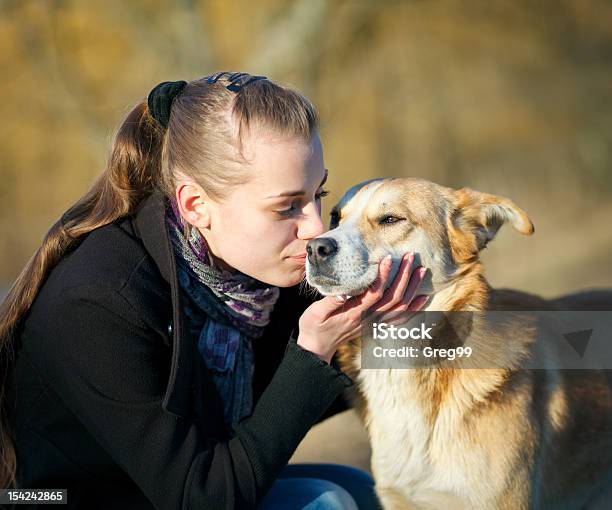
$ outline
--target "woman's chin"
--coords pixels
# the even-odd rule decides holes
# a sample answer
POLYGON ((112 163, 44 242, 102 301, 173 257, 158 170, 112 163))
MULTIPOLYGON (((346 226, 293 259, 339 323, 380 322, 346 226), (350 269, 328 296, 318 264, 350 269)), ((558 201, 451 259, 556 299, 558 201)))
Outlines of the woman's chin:
POLYGON ((269 274, 264 277, 256 278, 260 281, 272 286, 284 288, 287 287, 291 287, 300 284, 304 279, 305 273, 305 269, 303 268, 292 268, 292 270, 287 271, 287 267, 281 272, 275 272, 275 274, 269 274))
POLYGON ((286 273, 282 276, 281 278, 279 274, 279 282, 274 285, 281 287, 291 287, 300 284, 304 279, 305 274, 305 270, 302 266, 302 268, 298 268, 286 273))

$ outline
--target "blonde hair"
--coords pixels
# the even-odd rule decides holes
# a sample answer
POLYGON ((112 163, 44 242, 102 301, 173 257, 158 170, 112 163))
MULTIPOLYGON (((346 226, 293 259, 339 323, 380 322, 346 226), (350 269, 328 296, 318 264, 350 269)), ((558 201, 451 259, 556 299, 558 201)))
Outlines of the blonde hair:
POLYGON ((167 129, 163 128, 150 114, 145 100, 132 109, 117 131, 106 167, 88 191, 63 213, 46 234, 41 244, 14 282, 0 308, 0 488, 16 487, 17 460, 7 414, 5 394, 9 373, 15 360, 15 350, 22 322, 49 273, 64 255, 78 247, 84 235, 124 216, 133 214, 141 201, 158 188, 168 197, 173 197, 178 172, 195 179, 212 198, 223 199, 231 187, 246 182, 249 178, 241 162, 243 136, 255 127, 262 127, 280 135, 310 140, 318 125, 318 114, 310 101, 298 92, 266 80, 253 81, 235 92, 227 88, 230 83, 226 75, 209 84, 206 77, 189 82, 173 102, 167 129))

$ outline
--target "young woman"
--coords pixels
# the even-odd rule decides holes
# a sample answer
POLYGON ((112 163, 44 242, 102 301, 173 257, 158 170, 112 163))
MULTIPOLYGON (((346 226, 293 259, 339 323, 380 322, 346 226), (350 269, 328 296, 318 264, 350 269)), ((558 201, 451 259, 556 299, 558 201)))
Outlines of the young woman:
POLYGON ((344 465, 286 465, 311 425, 347 407, 341 393, 353 382, 336 367, 333 356, 339 344, 358 334, 361 310, 419 310, 425 299, 415 295, 423 272, 411 271, 412 257, 406 256, 392 284, 387 285, 390 266, 383 260, 376 285, 345 303, 331 296, 316 300, 297 291, 305 273, 306 244, 325 230, 319 211, 326 177, 315 109, 302 95, 259 76, 222 72, 195 81, 161 83, 131 111, 117 133, 106 170, 93 185, 52 227, 3 302, 0 318, 2 411, 0 487, 68 489, 68 508, 358 508, 376 507, 369 475, 344 465))

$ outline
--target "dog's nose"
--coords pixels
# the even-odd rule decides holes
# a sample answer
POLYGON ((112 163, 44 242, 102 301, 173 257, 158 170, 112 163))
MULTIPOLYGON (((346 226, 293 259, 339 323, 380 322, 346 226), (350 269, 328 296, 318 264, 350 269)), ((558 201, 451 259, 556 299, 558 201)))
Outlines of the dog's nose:
POLYGON ((323 262, 337 254, 338 248, 336 241, 331 238, 317 238, 308 242, 306 249, 310 263, 319 262, 323 262))

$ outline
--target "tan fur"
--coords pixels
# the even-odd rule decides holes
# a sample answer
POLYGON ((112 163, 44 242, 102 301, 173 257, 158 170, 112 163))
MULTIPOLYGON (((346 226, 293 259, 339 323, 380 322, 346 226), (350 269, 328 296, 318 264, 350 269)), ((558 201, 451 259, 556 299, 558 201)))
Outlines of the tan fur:
MULTIPOLYGON (((519 353, 535 355, 537 350, 520 324, 509 325, 498 338, 489 334, 485 325, 477 323, 474 332, 481 346, 509 367, 516 363, 517 369, 360 369, 360 341, 346 343, 338 350, 341 368, 358 383, 354 405, 369 434, 372 447, 372 467, 378 495, 385 509, 464 509, 612 508, 612 494, 607 490, 612 464, 612 389, 603 371, 519 369, 519 353)), ((456 191, 415 179, 386 180, 368 199, 368 203, 356 208, 353 199, 338 206, 343 221, 362 214, 356 223, 369 251, 384 237, 384 243, 420 242, 415 229, 425 230, 432 251, 431 262, 438 274, 430 274, 428 310, 460 311, 513 310, 612 309, 612 293, 583 294, 550 300, 513 290, 491 288, 485 278, 478 254, 506 220, 523 234, 532 234, 533 226, 527 215, 510 200, 466 189, 456 191), (379 233, 371 218, 381 201, 408 217, 413 225, 379 233)))

